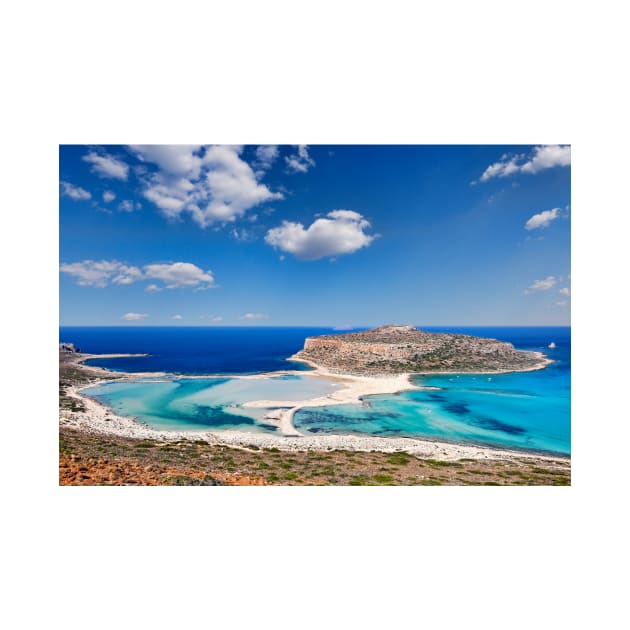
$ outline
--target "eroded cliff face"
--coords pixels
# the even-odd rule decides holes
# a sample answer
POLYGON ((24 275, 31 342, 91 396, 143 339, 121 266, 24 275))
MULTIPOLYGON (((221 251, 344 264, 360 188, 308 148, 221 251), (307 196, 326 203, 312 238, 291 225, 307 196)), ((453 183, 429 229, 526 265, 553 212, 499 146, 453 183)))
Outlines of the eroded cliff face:
POLYGON ((373 375, 409 372, 483 372, 520 371, 541 367, 544 360, 541 354, 515 350, 512 344, 492 339, 479 338, 467 335, 425 332, 409 326, 384 326, 372 330, 356 333, 323 336, 307 338, 303 349, 295 355, 295 359, 304 359, 332 371, 340 373, 373 375))

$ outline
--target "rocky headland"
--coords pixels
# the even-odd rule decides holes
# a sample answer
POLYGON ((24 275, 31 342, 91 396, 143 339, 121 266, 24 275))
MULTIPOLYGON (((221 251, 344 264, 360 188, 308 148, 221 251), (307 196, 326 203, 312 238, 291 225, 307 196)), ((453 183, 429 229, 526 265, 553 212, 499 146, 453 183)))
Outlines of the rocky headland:
POLYGON ((371 376, 389 374, 416 373, 495 373, 541 369, 551 362, 543 353, 516 350, 511 343, 461 334, 425 332, 412 326, 389 325, 355 333, 325 335, 307 338, 303 349, 290 358, 309 363, 333 373, 371 376))

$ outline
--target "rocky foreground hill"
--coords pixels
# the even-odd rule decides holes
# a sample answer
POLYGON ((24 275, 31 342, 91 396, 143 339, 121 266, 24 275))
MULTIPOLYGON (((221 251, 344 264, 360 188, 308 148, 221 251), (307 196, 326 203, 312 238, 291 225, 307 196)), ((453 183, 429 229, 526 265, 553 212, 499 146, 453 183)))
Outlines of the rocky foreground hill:
POLYGON ((307 338, 303 349, 291 358, 308 362, 336 373, 368 375, 393 374, 411 372, 455 372, 464 373, 526 371, 542 368, 549 362, 542 353, 516 350, 513 345, 507 342, 461 334, 426 332, 411 326, 382 326, 371 330, 355 333, 327 335, 307 338))

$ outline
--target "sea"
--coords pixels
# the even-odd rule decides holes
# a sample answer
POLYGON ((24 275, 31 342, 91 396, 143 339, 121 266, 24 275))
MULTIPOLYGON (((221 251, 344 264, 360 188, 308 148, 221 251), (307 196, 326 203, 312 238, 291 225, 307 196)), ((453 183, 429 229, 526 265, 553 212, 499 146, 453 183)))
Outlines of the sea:
MULTIPOLYGON (((268 409, 242 407, 241 403, 256 400, 299 400, 327 394, 339 385, 307 374, 308 365, 286 360, 303 347, 305 337, 343 332, 321 327, 60 327, 60 342, 72 343, 83 352, 97 354, 149 354, 145 357, 91 360, 90 364, 116 371, 144 373, 138 380, 103 384, 83 392, 122 414, 163 430, 230 430, 276 433, 277 429, 263 420, 268 409), (259 373, 272 373, 265 379, 236 378, 259 373), (300 371, 304 374, 272 374, 286 369, 300 371), (168 376, 146 377, 151 372, 165 372, 168 376)), ((512 342, 517 349, 542 351, 555 362, 540 371, 495 375, 417 375, 411 378, 421 389, 389 395, 366 396, 360 404, 299 409, 294 418, 294 426, 305 435, 342 434, 407 437, 566 455, 571 453, 571 332, 569 327, 422 327, 425 331, 469 334, 512 342)))

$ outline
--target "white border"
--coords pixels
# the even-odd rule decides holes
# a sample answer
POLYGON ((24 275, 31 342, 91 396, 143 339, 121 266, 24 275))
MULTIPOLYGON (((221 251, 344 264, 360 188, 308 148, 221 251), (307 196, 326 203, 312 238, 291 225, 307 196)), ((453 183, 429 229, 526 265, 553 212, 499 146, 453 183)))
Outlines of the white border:
POLYGON ((624 196, 627 97, 622 89, 628 37, 617 3, 602 1, 596 9, 551 1, 525 4, 445 2, 427 9, 394 0, 385 4, 260 2, 149 4, 112 1, 105 5, 68 2, 16 4, 5 10, 3 52, 8 64, 4 104, 9 146, 5 148, 4 267, 10 299, 5 302, 6 361, 11 374, 5 392, 5 540, 10 581, 5 615, 22 624, 90 628, 133 627, 172 628, 204 624, 232 628, 394 627, 410 623, 491 628, 562 627, 587 619, 609 628, 620 618, 620 583, 612 578, 618 554, 626 554, 621 470, 627 412, 619 394, 624 388, 613 363, 623 341, 626 310, 615 303, 626 290, 619 273, 627 268, 624 196), (57 235, 58 143, 184 142, 261 143, 573 143, 574 486, 570 488, 178 489, 58 488, 56 441, 57 235))

